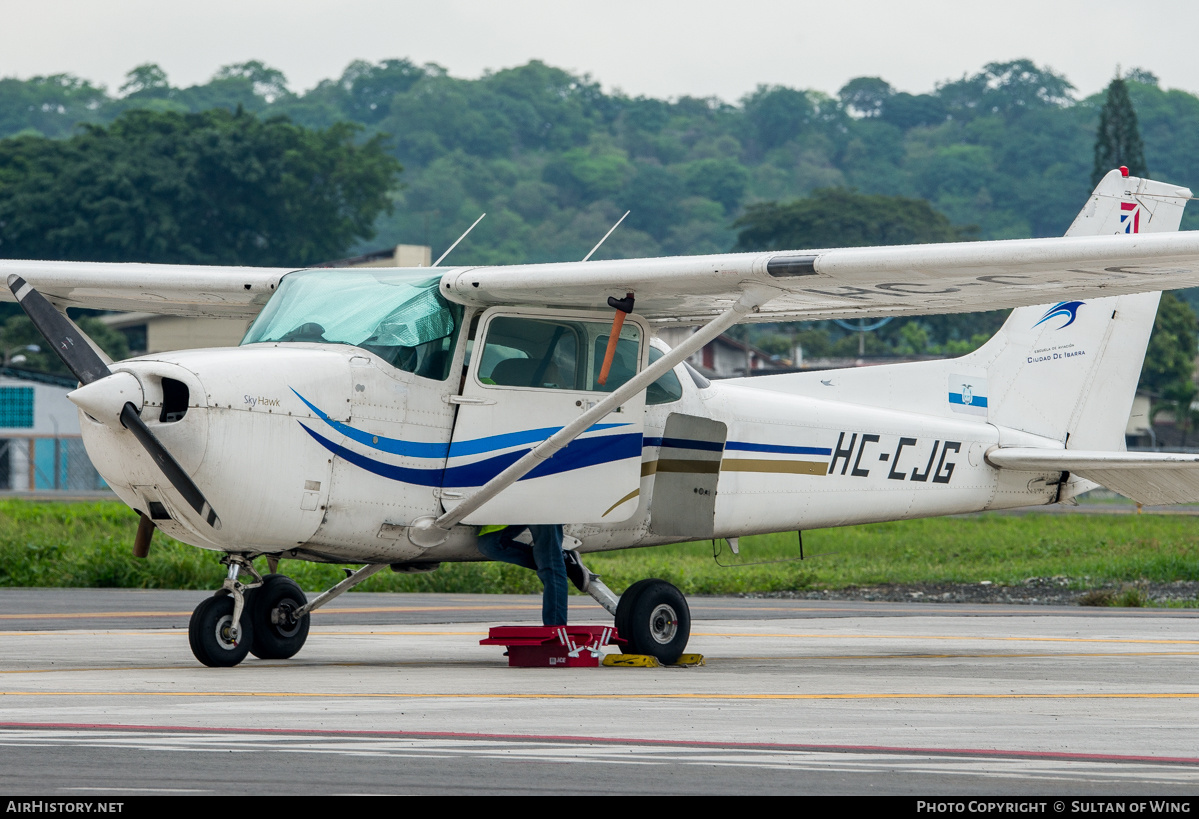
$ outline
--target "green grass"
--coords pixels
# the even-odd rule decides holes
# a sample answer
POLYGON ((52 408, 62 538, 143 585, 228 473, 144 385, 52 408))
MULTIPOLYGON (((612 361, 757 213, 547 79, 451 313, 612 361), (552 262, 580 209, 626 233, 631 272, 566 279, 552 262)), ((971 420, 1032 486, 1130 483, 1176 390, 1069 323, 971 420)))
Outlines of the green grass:
MULTIPOLYGON (((1066 576, 1076 588, 1097 588, 1104 585, 1199 579, 1199 523, 1184 515, 985 515, 864 525, 804 533, 806 559, 800 563, 795 533, 742 538, 740 562, 787 561, 722 569, 714 562, 709 541, 591 555, 587 564, 617 591, 644 577, 662 577, 691 595, 839 588, 887 583, 1020 583, 1030 577, 1066 576)), ((157 533, 148 560, 136 560, 130 555, 137 516, 118 502, 56 503, 0 500, 0 586, 36 586, 213 589, 224 576, 216 554, 186 546, 157 533)), ((539 593, 541 587, 533 572, 500 563, 451 564, 427 575, 378 574, 357 588, 368 591, 539 593)), ((307 589, 326 588, 344 577, 341 567, 285 561, 282 569, 307 589)), ((721 562, 736 560, 725 547, 721 562)))

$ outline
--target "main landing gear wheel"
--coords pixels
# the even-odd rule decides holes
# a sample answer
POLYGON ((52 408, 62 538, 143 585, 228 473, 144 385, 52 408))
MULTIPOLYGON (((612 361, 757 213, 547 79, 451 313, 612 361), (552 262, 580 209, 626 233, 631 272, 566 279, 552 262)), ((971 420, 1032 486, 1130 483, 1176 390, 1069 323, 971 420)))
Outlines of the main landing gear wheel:
POLYGON ((254 638, 249 651, 261 659, 286 659, 295 655, 303 647, 309 632, 310 618, 307 614, 297 619, 293 614, 308 602, 298 584, 282 574, 269 574, 264 577, 261 586, 254 590, 247 603, 243 622, 247 619, 252 621, 254 638))
POLYGON ((231 595, 208 597, 194 611, 189 623, 189 642, 194 655, 204 665, 212 667, 231 667, 241 662, 249 651, 254 639, 252 624, 244 612, 241 618, 238 638, 234 640, 232 635, 234 600, 231 595))
POLYGON ((650 655, 665 665, 676 662, 688 644, 690 629, 690 613, 685 597, 676 587, 660 579, 646 579, 633 584, 620 597, 615 618, 617 633, 628 642, 622 649, 623 653, 650 655))

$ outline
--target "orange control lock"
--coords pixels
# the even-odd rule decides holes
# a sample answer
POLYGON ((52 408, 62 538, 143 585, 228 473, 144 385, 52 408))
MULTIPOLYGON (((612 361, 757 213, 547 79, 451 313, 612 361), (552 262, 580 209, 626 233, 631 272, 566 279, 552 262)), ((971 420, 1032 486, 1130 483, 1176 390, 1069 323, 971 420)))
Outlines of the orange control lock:
POLYGON ((608 297, 607 302, 609 306, 616 310, 610 335, 597 383, 601 386, 605 385, 608 378, 616 350, 619 337, 626 315, 632 312, 634 305, 634 294, 630 291, 622 300, 614 297, 608 297))

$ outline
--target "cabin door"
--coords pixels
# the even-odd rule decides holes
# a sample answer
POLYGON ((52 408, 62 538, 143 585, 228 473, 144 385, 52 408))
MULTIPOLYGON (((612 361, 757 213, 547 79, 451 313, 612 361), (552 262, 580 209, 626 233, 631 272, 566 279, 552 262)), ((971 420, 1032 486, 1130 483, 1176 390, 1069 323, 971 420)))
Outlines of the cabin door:
MULTIPOLYGON (((525 309, 491 308, 483 314, 471 348, 462 394, 452 400, 459 404, 441 492, 443 506, 447 510, 616 389, 646 365, 649 330, 643 319, 632 314, 625 319, 607 382, 600 386, 598 379, 612 327, 612 314, 525 309)), ((644 390, 466 518, 463 522, 476 525, 620 522, 636 511, 640 479, 645 397, 644 390)))

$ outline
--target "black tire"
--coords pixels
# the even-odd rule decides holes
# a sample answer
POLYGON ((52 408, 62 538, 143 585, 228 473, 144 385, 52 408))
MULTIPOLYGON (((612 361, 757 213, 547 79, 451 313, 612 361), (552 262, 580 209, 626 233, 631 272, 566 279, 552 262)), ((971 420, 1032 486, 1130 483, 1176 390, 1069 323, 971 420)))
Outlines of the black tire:
POLYGON ((253 626, 247 612, 243 611, 240 623, 240 634, 236 644, 229 639, 229 630, 232 624, 234 601, 232 596, 214 596, 203 601, 194 611, 189 623, 189 642, 194 655, 203 664, 210 667, 230 667, 242 662, 254 641, 253 626))
POLYGON ((637 653, 628 642, 627 636, 630 632, 629 616, 641 591, 649 585, 656 582, 652 579, 644 579, 634 583, 620 596, 615 617, 615 624, 617 635, 625 639, 626 643, 621 646, 622 653, 637 653))
POLYGON ((649 579, 634 584, 622 595, 618 604, 616 617, 617 633, 628 642, 622 649, 624 653, 650 655, 666 665, 676 662, 688 644, 690 629, 690 613, 685 597, 677 588, 663 580, 649 579))
POLYGON ((292 579, 280 574, 269 574, 264 577, 262 585, 255 589, 247 605, 248 616, 253 622, 254 639, 249 651, 261 659, 287 659, 298 653, 305 643, 309 632, 310 618, 307 614, 297 620, 289 615, 307 603, 306 597, 298 585, 292 579))

